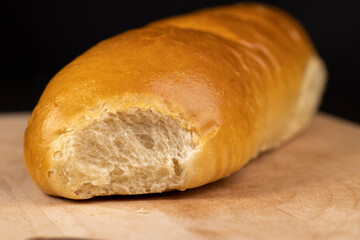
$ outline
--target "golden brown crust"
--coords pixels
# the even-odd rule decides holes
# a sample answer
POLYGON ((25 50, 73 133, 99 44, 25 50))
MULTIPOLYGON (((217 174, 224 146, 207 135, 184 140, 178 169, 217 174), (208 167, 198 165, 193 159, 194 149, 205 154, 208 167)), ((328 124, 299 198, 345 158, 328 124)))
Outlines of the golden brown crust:
MULTIPOLYGON (((209 9, 186 15, 158 21, 142 28, 126 32, 101 42, 77 58, 65 67, 50 81, 34 111, 25 134, 24 155, 28 171, 39 188, 48 194, 66 196, 55 182, 49 182, 46 172, 52 161, 51 145, 57 137, 69 128, 80 128, 89 123, 84 114, 94 110, 94 114, 103 106, 121 111, 134 106, 145 109, 152 107, 164 114, 181 119, 184 124, 200 136, 198 144, 199 150, 189 162, 186 184, 180 190, 196 187, 228 175, 239 169, 260 151, 276 145, 285 140, 286 130, 299 97, 304 71, 309 59, 316 55, 315 51, 303 29, 294 19, 277 9, 257 4, 241 4, 209 9)), ((321 93, 317 93, 317 102, 321 93)))

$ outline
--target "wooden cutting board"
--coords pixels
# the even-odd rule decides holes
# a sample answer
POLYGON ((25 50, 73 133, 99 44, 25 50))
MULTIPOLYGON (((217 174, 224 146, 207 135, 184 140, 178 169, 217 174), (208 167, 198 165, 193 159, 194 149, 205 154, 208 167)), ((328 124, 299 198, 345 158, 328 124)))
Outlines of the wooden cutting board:
POLYGON ((40 192, 31 181, 24 167, 22 153, 23 135, 29 114, 0 115, 0 239, 229 239, 360 239, 360 126, 328 115, 319 114, 306 131, 280 149, 264 154, 230 177, 197 189, 178 192, 137 196, 123 196, 105 197, 82 201, 76 201, 50 197, 40 192))

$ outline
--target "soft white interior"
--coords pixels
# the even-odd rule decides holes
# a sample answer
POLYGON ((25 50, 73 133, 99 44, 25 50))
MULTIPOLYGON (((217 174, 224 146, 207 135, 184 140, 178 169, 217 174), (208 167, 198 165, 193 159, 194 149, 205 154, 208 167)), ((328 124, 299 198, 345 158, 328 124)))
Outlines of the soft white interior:
MULTIPOLYGON (((86 198, 100 195, 123 194, 139 194, 153 192, 161 192, 173 189, 182 184, 184 173, 184 163, 194 148, 191 138, 191 131, 182 128, 179 121, 150 110, 141 110, 137 109, 130 113, 105 113, 97 120, 68 138, 63 138, 62 151, 57 151, 54 155, 55 160, 61 163, 56 171, 60 171, 65 179, 64 183, 77 197, 86 198)), ((48 175, 53 175, 51 170, 48 175)))

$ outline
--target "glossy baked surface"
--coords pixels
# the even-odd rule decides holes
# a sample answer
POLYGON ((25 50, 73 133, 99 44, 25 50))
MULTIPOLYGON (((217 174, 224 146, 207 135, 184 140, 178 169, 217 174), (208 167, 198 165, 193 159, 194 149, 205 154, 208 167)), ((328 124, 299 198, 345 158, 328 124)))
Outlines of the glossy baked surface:
MULTIPOLYGON (((295 122, 294 110, 300 97, 300 90, 308 60, 317 55, 303 29, 293 18, 278 9, 256 4, 240 4, 232 6, 216 8, 156 22, 145 27, 126 32, 101 42, 77 58, 66 66, 50 81, 32 115, 26 132, 24 153, 28 171, 39 187, 47 193, 55 195, 64 195, 56 186, 56 182, 50 183, 46 174, 54 153, 51 144, 62 134, 71 129, 80 129, 86 126, 105 109, 121 112, 133 107, 144 109, 156 108, 160 113, 180 120, 185 128, 195 133, 194 142, 200 149, 188 163, 187 182, 181 189, 196 187, 228 175, 239 169, 260 151, 276 146, 291 135, 289 126, 295 122)), ((317 105, 321 94, 321 89, 316 94, 316 99, 304 108, 312 109, 296 131, 303 127, 317 105)))

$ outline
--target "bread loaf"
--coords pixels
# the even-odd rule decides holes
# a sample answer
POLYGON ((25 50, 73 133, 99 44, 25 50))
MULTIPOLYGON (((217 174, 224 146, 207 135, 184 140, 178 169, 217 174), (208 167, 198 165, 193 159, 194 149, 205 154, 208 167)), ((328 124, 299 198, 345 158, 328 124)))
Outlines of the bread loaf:
POLYGON ((314 114, 319 104, 326 80, 326 68, 304 30, 297 21, 279 9, 264 5, 248 3, 207 9, 186 15, 173 17, 152 23, 142 28, 131 30, 100 42, 67 65, 49 82, 32 114, 25 134, 24 157, 28 172, 38 187, 47 194, 74 199, 87 199, 95 196, 155 193, 173 190, 182 190, 198 187, 228 176, 238 170, 261 152, 277 147, 303 129, 314 114))

